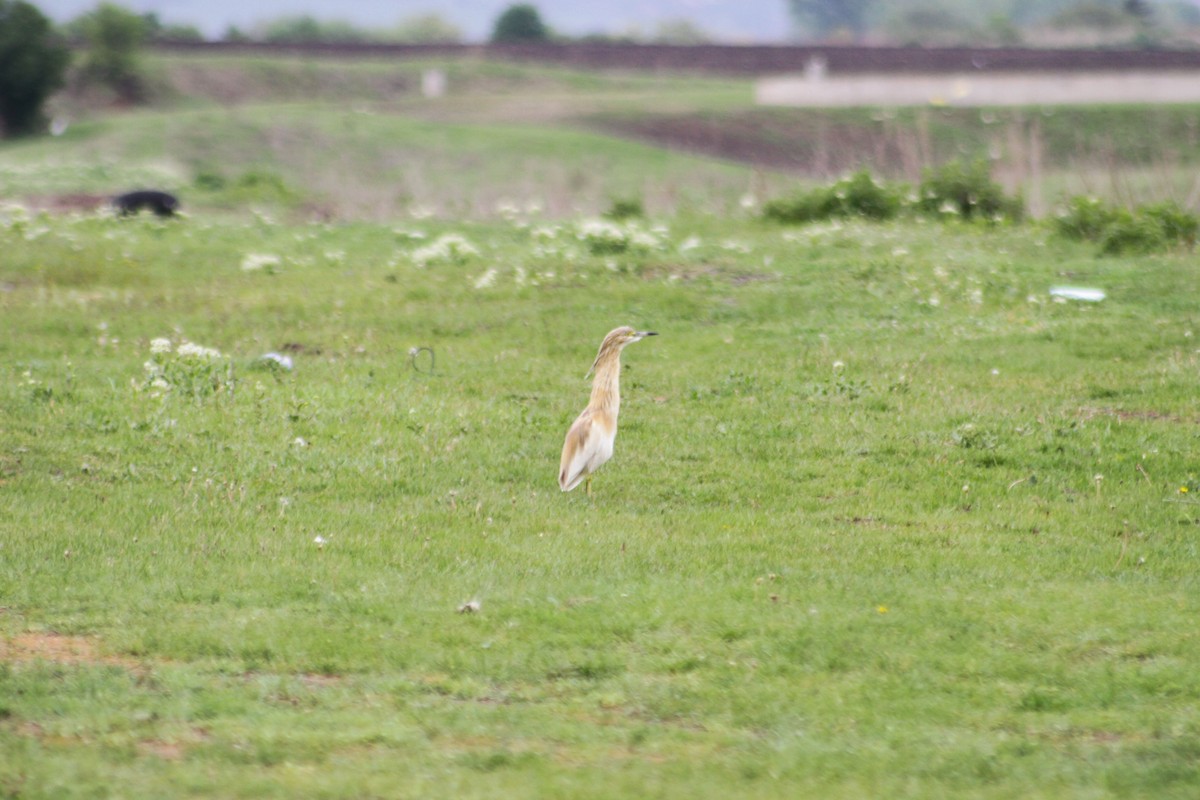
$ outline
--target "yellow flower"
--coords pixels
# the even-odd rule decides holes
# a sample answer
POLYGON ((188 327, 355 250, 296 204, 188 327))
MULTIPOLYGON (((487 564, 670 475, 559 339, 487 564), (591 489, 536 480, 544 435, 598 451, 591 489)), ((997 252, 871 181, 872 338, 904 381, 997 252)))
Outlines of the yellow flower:
POLYGON ((879 614, 884 614, 888 613, 888 607, 884 605, 879 605, 876 609, 879 614))
POLYGON ((1179 490, 1180 493, 1188 493, 1189 490, 1187 486, 1181 486, 1179 490))

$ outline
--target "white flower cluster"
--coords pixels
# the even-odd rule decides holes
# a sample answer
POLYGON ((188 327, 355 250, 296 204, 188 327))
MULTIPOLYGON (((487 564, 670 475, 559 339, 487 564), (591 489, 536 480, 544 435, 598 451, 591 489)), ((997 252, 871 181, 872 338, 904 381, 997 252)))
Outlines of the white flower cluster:
POLYGON ((493 266, 475 280, 474 285, 475 289, 483 289, 492 287, 495 283, 499 271, 493 266))
POLYGON ((0 204, 0 225, 7 227, 13 227, 20 226, 29 222, 31 216, 27 207, 19 203, 10 201, 6 201, 0 204))
POLYGON ((435 264, 462 264, 474 257, 479 255, 479 250, 468 240, 462 235, 452 233, 442 235, 428 245, 413 251, 411 255, 412 260, 418 267, 425 267, 435 264))
POLYGON ((272 254, 250 253, 243 258, 241 265, 241 269, 248 272, 264 270, 272 274, 282 265, 282 259, 277 255, 272 254))
POLYGON ((223 357, 221 353, 214 348, 207 347, 190 342, 185 341, 176 346, 176 354, 181 358, 185 359, 208 360, 218 360, 223 357))
POLYGON ((589 251, 595 255, 600 255, 633 252, 649 252, 663 249, 667 230, 662 227, 647 229, 643 228, 635 221, 623 223, 601 219, 588 219, 579 222, 576 228, 576 238, 585 244, 589 251))
POLYGON ((197 399, 226 389, 232 385, 231 367, 226 357, 218 350, 185 340, 175 345, 168 337, 158 337, 150 341, 150 359, 144 362, 145 378, 140 384, 135 381, 135 386, 158 397, 173 392, 188 394, 197 399))

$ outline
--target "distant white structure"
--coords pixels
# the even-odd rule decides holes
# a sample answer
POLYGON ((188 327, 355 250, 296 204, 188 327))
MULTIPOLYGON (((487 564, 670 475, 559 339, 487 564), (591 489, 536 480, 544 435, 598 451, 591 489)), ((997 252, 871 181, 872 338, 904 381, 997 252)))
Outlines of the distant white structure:
POLYGON ((946 105, 953 106, 1005 106, 1127 103, 1200 103, 1200 70, 1157 71, 1149 70, 1094 72, 969 73, 885 75, 827 75, 824 65, 810 62, 802 75, 790 75, 761 78, 756 85, 756 100, 760 105, 825 107, 946 105))
POLYGON ((826 77, 828 66, 827 59, 819 55, 815 55, 808 59, 805 65, 804 76, 807 81, 814 82, 823 81, 826 77))
POLYGON ((445 95, 447 88, 447 77, 444 70, 436 68, 431 68, 423 71, 421 78, 421 87, 422 95, 427 98, 439 98, 445 95))

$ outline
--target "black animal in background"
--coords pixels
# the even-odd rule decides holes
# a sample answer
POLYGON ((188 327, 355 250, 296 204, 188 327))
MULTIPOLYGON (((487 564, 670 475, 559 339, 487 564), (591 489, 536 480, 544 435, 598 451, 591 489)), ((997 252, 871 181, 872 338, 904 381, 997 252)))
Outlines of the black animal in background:
POLYGON ((121 216, 126 216, 135 214, 145 208, 150 209, 156 216, 167 217, 173 216, 180 206, 178 198, 167 192, 156 190, 138 190, 115 196, 112 200, 113 204, 121 216))

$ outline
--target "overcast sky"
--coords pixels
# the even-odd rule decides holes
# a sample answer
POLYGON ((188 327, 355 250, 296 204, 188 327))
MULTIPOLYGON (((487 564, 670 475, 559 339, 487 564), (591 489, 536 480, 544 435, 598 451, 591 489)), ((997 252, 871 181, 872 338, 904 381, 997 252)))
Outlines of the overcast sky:
MULTIPOLYGON (((261 21, 305 14, 324 20, 342 20, 364 27, 391 27, 405 18, 435 12, 461 29, 469 40, 485 40, 497 16, 516 0, 308 0, 116 0, 116 4, 140 13, 155 12, 162 23, 195 25, 208 38, 218 38, 231 24, 248 31, 261 21)), ((563 34, 621 33, 636 29, 651 34, 661 21, 689 18, 716 40, 731 42, 782 42, 788 33, 787 0, 540 0, 532 0, 549 26, 563 34)), ((55 21, 67 21, 95 7, 100 0, 29 0, 55 21)))

